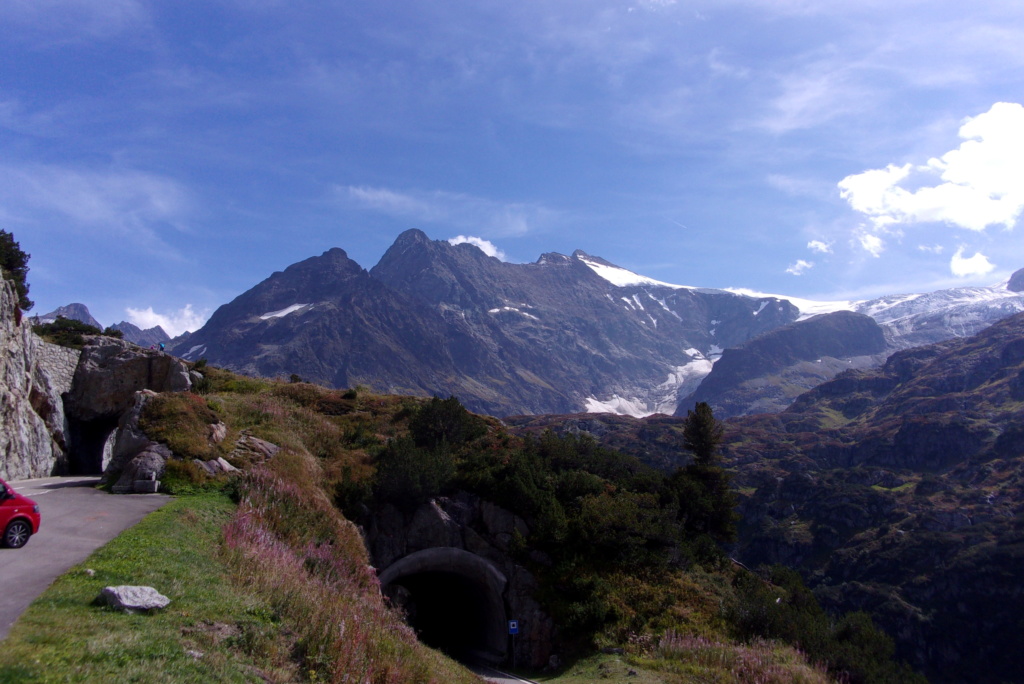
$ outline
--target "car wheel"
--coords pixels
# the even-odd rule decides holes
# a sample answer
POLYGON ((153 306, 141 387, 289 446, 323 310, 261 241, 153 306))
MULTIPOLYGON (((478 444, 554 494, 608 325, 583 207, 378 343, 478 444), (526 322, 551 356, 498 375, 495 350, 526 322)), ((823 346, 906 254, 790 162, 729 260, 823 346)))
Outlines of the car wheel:
POLYGON ((31 534, 31 526, 26 520, 15 520, 8 525, 3 536, 3 544, 9 548, 20 548, 26 544, 31 534))

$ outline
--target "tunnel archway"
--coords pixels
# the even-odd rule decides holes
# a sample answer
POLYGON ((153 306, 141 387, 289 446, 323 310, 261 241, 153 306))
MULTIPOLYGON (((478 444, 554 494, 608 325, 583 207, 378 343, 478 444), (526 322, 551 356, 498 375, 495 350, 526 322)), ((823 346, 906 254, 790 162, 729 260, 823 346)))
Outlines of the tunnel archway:
POLYGON ((397 561, 382 572, 379 577, 383 592, 406 611, 408 622, 417 632, 421 641, 460 660, 498 662, 504 660, 507 647, 507 628, 504 595, 507 578, 498 568, 485 559, 460 549, 439 547, 419 551, 397 561))
POLYGON ((111 417, 107 416, 91 420, 80 420, 68 417, 69 436, 68 475, 99 475, 103 473, 104 463, 104 449, 111 435, 118 428, 118 416, 111 417))

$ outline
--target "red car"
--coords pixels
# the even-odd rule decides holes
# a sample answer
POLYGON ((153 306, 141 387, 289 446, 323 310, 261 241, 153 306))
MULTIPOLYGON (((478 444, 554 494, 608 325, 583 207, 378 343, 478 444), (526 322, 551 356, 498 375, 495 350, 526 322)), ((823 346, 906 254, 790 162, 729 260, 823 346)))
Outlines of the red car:
POLYGON ((38 504, 28 498, 18 494, 0 478, 0 529, 3 535, 0 539, 0 545, 12 548, 19 548, 25 545, 31 535, 38 531, 41 520, 38 504))

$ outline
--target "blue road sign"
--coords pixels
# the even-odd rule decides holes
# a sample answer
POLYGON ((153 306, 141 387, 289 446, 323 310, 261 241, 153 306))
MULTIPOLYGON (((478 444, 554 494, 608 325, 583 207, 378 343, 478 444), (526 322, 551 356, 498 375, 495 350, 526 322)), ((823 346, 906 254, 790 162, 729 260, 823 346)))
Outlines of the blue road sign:
POLYGON ((508 620, 508 626, 509 634, 514 635, 518 634, 519 629, 519 625, 518 620, 508 620))

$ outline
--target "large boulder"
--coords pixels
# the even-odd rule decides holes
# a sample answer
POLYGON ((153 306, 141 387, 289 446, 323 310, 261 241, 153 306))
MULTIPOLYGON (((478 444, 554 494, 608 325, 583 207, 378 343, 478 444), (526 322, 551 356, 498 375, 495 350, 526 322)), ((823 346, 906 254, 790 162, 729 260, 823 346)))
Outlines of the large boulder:
POLYGON ((147 612, 164 608, 170 603, 170 599, 159 593, 155 588, 145 586, 121 585, 105 587, 100 594, 100 601, 116 609, 131 613, 142 611, 147 612))
POLYGON ((143 349, 119 339, 102 336, 89 337, 75 373, 73 385, 68 397, 68 411, 75 420, 86 421, 117 417, 132 407, 136 392, 147 389, 157 392, 187 391, 192 387, 188 369, 180 359, 159 351, 143 349))

